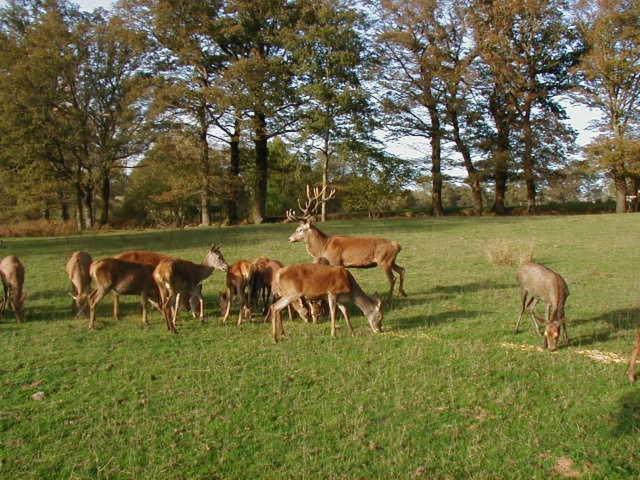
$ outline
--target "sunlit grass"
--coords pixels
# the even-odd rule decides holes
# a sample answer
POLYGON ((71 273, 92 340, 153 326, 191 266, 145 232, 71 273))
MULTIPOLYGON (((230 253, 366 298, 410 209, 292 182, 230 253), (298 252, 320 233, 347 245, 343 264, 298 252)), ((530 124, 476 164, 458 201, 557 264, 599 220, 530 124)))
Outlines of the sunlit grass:
MULTIPOLYGON (((49 239, 6 240, 2 255, 17 254, 27 266, 27 323, 16 326, 11 313, 0 324, 0 478, 203 478, 546 478, 554 475, 559 459, 571 459, 574 470, 589 478, 637 477, 640 472, 640 452, 637 447, 640 419, 640 391, 626 383, 625 365, 598 363, 576 351, 594 349, 628 356, 640 317, 640 292, 637 215, 604 216, 331 222, 322 227, 326 232, 385 236, 403 244, 397 261, 407 269, 406 289, 410 297, 396 300, 385 316, 385 334, 373 335, 360 313, 354 310, 355 338, 342 325, 335 339, 330 338, 328 325, 285 324, 287 338, 274 346, 266 323, 222 327, 217 310, 217 297, 225 281, 217 271, 205 285, 209 322, 203 326, 184 316, 179 335, 169 335, 157 311, 151 315, 151 327, 141 328, 138 298, 126 297, 122 300, 123 321, 112 321, 109 298, 99 307, 99 331, 88 332, 85 319, 73 319, 63 265, 71 252, 82 248, 98 258, 132 248, 156 250, 199 261, 210 243, 219 242, 228 261, 265 255, 290 263, 309 260, 303 245, 285 242, 293 225, 116 234, 49 239), (541 345, 541 340, 529 329, 517 336, 512 333, 519 307, 514 267, 493 265, 486 258, 487 245, 497 241, 534 246, 534 257, 565 276, 571 292, 566 309, 572 345, 555 353, 508 349, 502 343, 541 345), (38 390, 46 393, 42 402, 30 398, 38 390)), ((382 270, 353 271, 366 292, 386 292, 387 284, 382 270)))

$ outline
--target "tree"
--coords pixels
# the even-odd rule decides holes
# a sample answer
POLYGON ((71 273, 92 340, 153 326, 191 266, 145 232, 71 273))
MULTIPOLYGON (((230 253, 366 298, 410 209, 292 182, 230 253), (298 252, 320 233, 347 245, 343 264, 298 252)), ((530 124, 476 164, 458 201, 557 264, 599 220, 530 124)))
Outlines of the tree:
POLYGON ((603 118, 595 125, 596 129, 604 133, 604 137, 598 138, 587 151, 589 158, 594 159, 600 154, 597 164, 604 168, 614 182, 616 193, 616 212, 621 213, 627 210, 628 153, 635 142, 640 118, 640 22, 640 6, 637 2, 621 0, 584 0, 580 5, 579 17, 582 37, 586 50, 579 66, 580 82, 578 90, 579 94, 574 97, 577 101, 599 111, 603 118))
MULTIPOLYGON (((366 63, 364 42, 359 33, 364 18, 356 11, 348 8, 340 0, 325 0, 316 7, 318 22, 308 27, 296 52, 299 71, 308 80, 301 88, 306 105, 303 123, 302 138, 313 152, 317 153, 321 164, 323 192, 328 193, 329 169, 338 148, 346 142, 366 142, 374 128, 367 94, 364 89, 361 82, 365 74, 366 63)), ((326 202, 324 196, 321 201, 321 221, 326 221, 326 202)))
POLYGON ((438 75, 442 60, 442 52, 440 48, 443 32, 438 20, 442 14, 442 5, 438 0, 422 1, 400 1, 384 0, 381 5, 378 38, 380 62, 384 67, 382 75, 382 84, 385 88, 384 109, 391 117, 391 122, 386 125, 398 135, 404 137, 416 137, 430 140, 430 149, 433 213, 438 216, 444 214, 442 203, 442 175, 441 171, 443 134, 442 91, 438 75))

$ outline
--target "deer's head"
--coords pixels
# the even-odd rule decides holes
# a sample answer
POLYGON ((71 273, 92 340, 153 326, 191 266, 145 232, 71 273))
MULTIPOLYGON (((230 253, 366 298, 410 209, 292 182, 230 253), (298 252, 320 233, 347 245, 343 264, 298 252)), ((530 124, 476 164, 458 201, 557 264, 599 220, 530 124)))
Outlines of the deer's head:
POLYGON ((554 320, 547 324, 544 333, 544 347, 552 351, 556 350, 560 339, 562 324, 560 321, 554 320))
POLYGON ((315 219, 314 216, 317 212, 320 205, 334 197, 335 193, 335 188, 328 192, 326 186, 321 189, 317 186, 312 189, 310 185, 306 185, 306 193, 307 199, 303 207, 298 198, 298 205, 302 213, 301 215, 297 215, 295 210, 287 210, 286 214, 287 220, 293 222, 298 221, 299 225, 292 235, 288 238, 289 242, 294 242, 305 241, 308 234, 312 228, 313 223, 315 219))
POLYGON ((228 269, 228 265, 224 258, 219 245, 213 245, 211 247, 202 263, 206 265, 215 269, 221 270, 226 272, 228 269))

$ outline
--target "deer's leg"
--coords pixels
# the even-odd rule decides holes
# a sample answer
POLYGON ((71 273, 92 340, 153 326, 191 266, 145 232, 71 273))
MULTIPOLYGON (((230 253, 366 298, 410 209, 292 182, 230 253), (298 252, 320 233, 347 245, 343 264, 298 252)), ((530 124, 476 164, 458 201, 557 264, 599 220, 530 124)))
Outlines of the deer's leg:
POLYGON ((534 329, 538 335, 543 335, 540 329, 540 323, 544 323, 543 319, 536 316, 535 309, 537 305, 539 300, 536 298, 531 297, 528 302, 527 308, 529 311, 530 316, 534 329))
POLYGON ((395 282, 395 277, 391 268, 391 266, 385 265, 383 268, 388 279, 390 285, 389 296, 389 302, 392 299, 395 282))
POLYGON ((148 325, 147 316, 147 297, 146 293, 143 292, 141 295, 142 313, 142 323, 144 326, 148 325))
POLYGON ((199 309, 200 319, 201 323, 204 323, 205 319, 204 312, 204 300, 202 296, 199 296, 199 309))
POLYGON ((271 316, 272 328, 272 337, 275 343, 276 341, 277 343, 280 330, 284 335, 284 331, 282 327, 282 321, 280 317, 280 311, 289 305, 293 299, 285 297, 281 297, 270 307, 269 314, 271 316))
POLYGON ((519 331, 519 326, 521 322, 522 318, 523 315, 526 309, 528 296, 526 290, 522 290, 522 302, 521 311, 517 321, 516 324, 514 332, 516 335, 519 331))
POLYGON ((354 331, 349 315, 348 309, 344 304, 338 303, 337 305, 345 320, 352 336, 354 335, 354 331))
POLYGON ((176 327, 178 314, 179 313, 180 303, 181 294, 179 291, 176 295, 174 307, 173 312, 172 325, 174 333, 176 331, 177 331, 176 327))
POLYGON ((225 293, 226 297, 226 301, 227 303, 225 313, 223 319, 223 324, 226 324, 226 322, 230 314, 231 304, 232 300, 232 296, 231 289, 227 288, 225 293))
POLYGON ((328 294, 327 297, 329 308, 331 324, 331 336, 334 337, 336 336, 336 297, 332 294, 328 294))
POLYGON ((405 268, 402 267, 396 264, 394 259, 394 262, 392 266, 393 270, 399 275, 399 292, 401 296, 407 297, 407 295, 404 289, 404 282, 405 268))
POLYGON ((241 285, 238 289, 239 302, 240 300, 239 313, 237 322, 237 326, 241 326, 243 319, 245 315, 245 309, 249 307, 246 306, 246 299, 244 290, 244 286, 241 285))
POLYGON ((119 312, 120 312, 119 305, 119 297, 118 293, 114 291, 113 294, 113 316, 116 321, 120 321, 120 317, 119 312))
POLYGON ((640 330, 638 330, 635 345, 630 358, 629 365, 627 373, 629 379, 632 384, 636 381, 636 367, 635 367, 638 355, 640 354, 640 330))
POLYGON ((95 329, 96 317, 96 309, 98 304, 104 297, 108 292, 105 290, 97 288, 91 292, 89 296, 90 315, 89 322, 89 329, 95 329))

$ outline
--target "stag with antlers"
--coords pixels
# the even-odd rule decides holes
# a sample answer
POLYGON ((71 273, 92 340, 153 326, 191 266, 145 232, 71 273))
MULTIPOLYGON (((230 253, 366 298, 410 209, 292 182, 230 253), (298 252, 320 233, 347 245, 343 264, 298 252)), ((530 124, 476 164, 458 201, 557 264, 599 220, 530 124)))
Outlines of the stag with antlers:
POLYGON ((297 215, 294 210, 288 210, 286 214, 289 221, 300 221, 299 226, 289 238, 289 243, 304 241, 307 250, 317 264, 320 259, 324 259, 331 265, 355 268, 369 268, 378 266, 384 270, 390 285, 389 298, 392 297, 396 279, 394 272, 399 275, 399 292, 402 296, 406 296, 404 289, 404 268, 396 264, 396 258, 401 249, 400 244, 394 241, 375 237, 359 237, 327 235, 314 225, 314 217, 321 202, 333 198, 335 194, 335 188, 327 194, 326 186, 321 189, 317 187, 311 188, 308 184, 306 190, 307 200, 304 206, 298 201, 302 215, 297 215))

